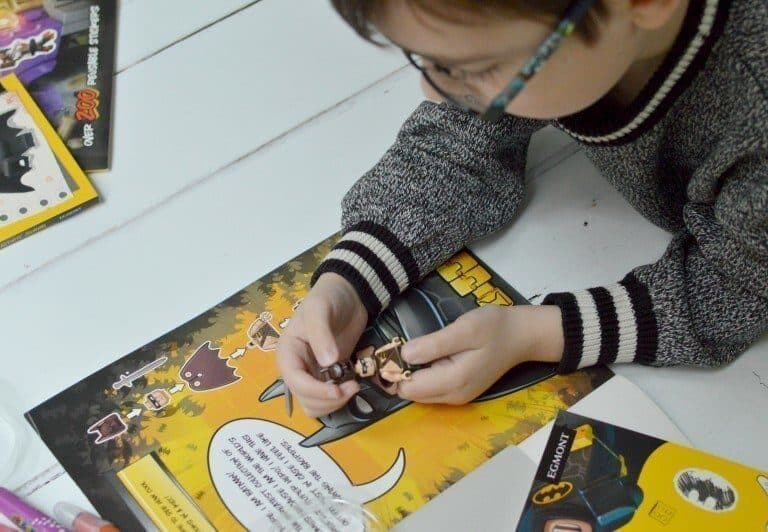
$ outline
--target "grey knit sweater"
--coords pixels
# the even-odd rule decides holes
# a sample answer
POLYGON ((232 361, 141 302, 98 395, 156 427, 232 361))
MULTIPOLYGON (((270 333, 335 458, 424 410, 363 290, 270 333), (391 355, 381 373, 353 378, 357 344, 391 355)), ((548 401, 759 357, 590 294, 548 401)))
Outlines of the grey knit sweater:
MULTIPOLYGON (((720 365, 730 361, 768 330, 768 3, 764 0, 692 0, 681 32, 661 67, 630 106, 616 109, 605 98, 586 110, 553 123, 582 143, 588 157, 639 212, 675 236, 663 256, 654 263, 637 267, 617 284, 547 296, 542 304, 557 304, 562 310, 565 344, 560 370, 566 372, 597 363, 634 362, 652 365, 720 365)), ((354 284, 372 317, 379 313, 396 294, 413 284, 461 248, 509 223, 523 201, 525 156, 531 134, 547 123, 508 116, 498 124, 485 124, 479 118, 444 104, 423 103, 410 117, 381 161, 355 184, 343 199, 343 237, 314 275, 333 270, 354 284)))

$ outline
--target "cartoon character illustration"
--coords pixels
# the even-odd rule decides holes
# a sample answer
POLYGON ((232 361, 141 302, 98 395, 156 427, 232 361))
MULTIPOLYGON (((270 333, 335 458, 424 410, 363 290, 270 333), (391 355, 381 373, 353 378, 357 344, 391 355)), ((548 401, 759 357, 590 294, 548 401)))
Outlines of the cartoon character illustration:
POLYGON ((145 395, 144 406, 150 410, 158 411, 166 407, 172 401, 171 395, 169 392, 163 389, 157 389, 145 395))
POLYGON ((280 334, 276 328, 270 322, 272 315, 268 312, 263 312, 251 325, 247 332, 249 339, 247 346, 248 349, 258 348, 262 351, 272 351, 276 349, 280 334))
MULTIPOLYGON (((391 304, 362 335, 355 352, 364 357, 362 351, 370 355, 370 349, 388 348, 394 337, 406 341, 442 329, 463 314, 479 306, 472 292, 462 297, 438 275, 432 273, 419 284, 395 298, 391 304)), ((317 419, 324 425, 319 430, 302 441, 301 446, 310 447, 331 442, 357 432, 407 406, 410 402, 386 391, 388 384, 369 378, 358 379, 361 389, 343 408, 317 419)), ((556 374, 556 367, 550 364, 536 363, 526 363, 515 368, 506 374, 474 402, 479 402, 497 398, 530 386, 556 374)), ((283 381, 278 379, 265 389, 258 399, 263 402, 284 395, 286 389, 283 381)), ((511 289, 506 290, 517 304, 525 304, 525 299, 511 289)))
POLYGON ((22 193, 31 192, 35 189, 21 182, 22 177, 31 170, 31 159, 25 153, 35 145, 33 134, 14 127, 9 123, 16 111, 11 110, 0 115, 0 193, 22 193))
POLYGON ((53 51, 55 47, 55 40, 58 34, 53 30, 46 30, 41 34, 25 40, 16 40, 12 45, 0 50, 0 70, 6 70, 15 68, 20 62, 33 57, 37 54, 47 54, 53 51))
POLYGON ((213 390, 227 386, 239 381, 241 377, 237 375, 235 367, 229 366, 227 358, 220 358, 220 348, 213 348, 210 341, 205 341, 184 364, 179 372, 180 377, 188 384, 193 391, 200 392, 213 390))
POLYGON ((87 434, 93 434, 97 435, 95 442, 97 444, 101 444, 116 438, 127 431, 127 426, 118 413, 112 412, 92 425, 92 426, 87 429, 87 434))

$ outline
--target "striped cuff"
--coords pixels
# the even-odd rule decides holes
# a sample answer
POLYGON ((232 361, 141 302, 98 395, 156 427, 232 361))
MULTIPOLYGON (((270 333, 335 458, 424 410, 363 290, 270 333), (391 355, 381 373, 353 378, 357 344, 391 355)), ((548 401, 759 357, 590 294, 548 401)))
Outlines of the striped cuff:
POLYGON ((375 317, 388 306, 392 299, 418 280, 418 267, 410 251, 396 236, 383 226, 370 222, 361 222, 349 228, 313 274, 311 282, 313 286, 321 274, 328 272, 339 274, 354 286, 368 312, 370 321, 375 317))
POLYGON ((648 289, 631 273, 619 283, 611 286, 594 288, 578 292, 549 294, 543 301, 542 305, 557 305, 561 308, 565 346, 559 369, 559 373, 568 373, 590 365, 629 362, 652 364, 656 359, 658 340, 657 323, 648 289))

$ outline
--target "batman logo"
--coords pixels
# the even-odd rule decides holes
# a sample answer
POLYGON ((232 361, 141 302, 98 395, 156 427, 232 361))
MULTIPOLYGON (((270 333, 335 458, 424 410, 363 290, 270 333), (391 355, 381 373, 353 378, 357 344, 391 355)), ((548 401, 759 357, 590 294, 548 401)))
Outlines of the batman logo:
POLYGON ((549 504, 563 499, 569 495, 573 489, 573 484, 567 481, 562 481, 556 484, 549 484, 542 487, 533 495, 532 500, 533 504, 542 505, 549 504))

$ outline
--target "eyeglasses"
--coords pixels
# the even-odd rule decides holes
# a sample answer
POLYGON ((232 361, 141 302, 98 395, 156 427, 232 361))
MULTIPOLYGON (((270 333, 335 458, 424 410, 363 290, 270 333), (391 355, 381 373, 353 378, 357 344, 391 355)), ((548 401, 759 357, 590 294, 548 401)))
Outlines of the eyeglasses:
POLYGON ((569 5, 555 30, 544 40, 535 53, 499 94, 490 99, 484 99, 479 90, 474 90, 465 73, 454 73, 450 69, 430 61, 412 52, 404 50, 406 56, 411 64, 421 72, 427 82, 447 101, 463 109, 480 115, 483 120, 490 122, 496 122, 504 115, 506 107, 521 92, 528 82, 542 67, 566 37, 570 36, 578 25, 585 17, 596 0, 576 0, 569 5), (454 92, 453 88, 466 93, 454 92))

